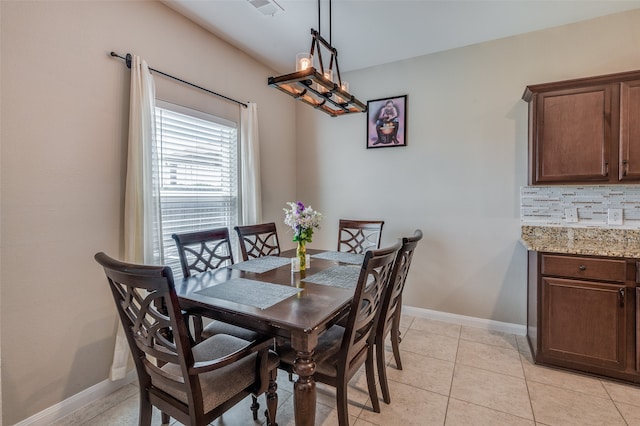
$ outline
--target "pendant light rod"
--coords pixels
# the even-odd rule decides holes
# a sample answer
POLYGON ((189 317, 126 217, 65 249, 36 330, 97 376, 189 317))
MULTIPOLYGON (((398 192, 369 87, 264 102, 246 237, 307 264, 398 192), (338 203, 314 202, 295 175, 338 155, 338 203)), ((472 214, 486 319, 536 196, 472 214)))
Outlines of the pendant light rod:
MULTIPOLYGON (((332 44, 332 0, 329 0, 329 44, 332 44)), ((318 32, 321 36, 322 33, 321 20, 321 0, 318 0, 318 32)))
POLYGON ((301 54, 300 62, 296 58, 296 72, 275 77, 268 77, 268 85, 281 91, 304 103, 309 105, 334 117, 350 113, 367 112, 367 106, 348 92, 348 84, 342 81, 338 63, 337 49, 331 45, 332 30, 332 0, 329 0, 329 42, 321 36, 321 0, 318 0, 318 30, 311 29, 312 40, 309 55, 301 54), (325 69, 322 57, 323 48, 330 53, 329 67, 330 75, 325 73, 325 69), (333 77, 334 63, 337 79, 337 85, 333 77), (314 58, 317 58, 318 70, 314 67, 314 58), (307 62, 302 67, 303 60, 307 62))
POLYGON ((320 0, 318 0, 317 5, 318 3, 318 33, 321 33, 321 5, 320 0))

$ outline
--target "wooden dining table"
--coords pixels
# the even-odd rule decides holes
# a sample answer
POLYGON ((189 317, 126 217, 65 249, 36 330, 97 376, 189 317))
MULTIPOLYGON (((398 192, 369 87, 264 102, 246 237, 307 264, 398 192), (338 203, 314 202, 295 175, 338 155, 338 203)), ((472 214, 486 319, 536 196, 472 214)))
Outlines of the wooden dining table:
POLYGON ((296 352, 295 371, 298 377, 294 384, 295 425, 314 425, 316 408, 316 387, 313 377, 315 371, 314 352, 320 336, 343 316, 348 310, 362 262, 362 255, 308 249, 307 253, 311 256, 310 266, 304 272, 292 272, 290 258, 295 257, 295 250, 283 251, 280 256, 254 259, 227 267, 206 271, 176 283, 176 291, 182 308, 192 313, 233 324, 281 339, 287 339, 296 352))

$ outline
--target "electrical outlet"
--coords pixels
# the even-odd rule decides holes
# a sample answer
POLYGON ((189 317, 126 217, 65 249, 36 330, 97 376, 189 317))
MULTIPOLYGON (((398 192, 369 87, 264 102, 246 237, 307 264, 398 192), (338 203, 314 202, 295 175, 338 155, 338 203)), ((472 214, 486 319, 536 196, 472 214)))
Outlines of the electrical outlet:
POLYGON ((608 210, 608 224, 613 225, 622 225, 623 221, 623 210, 621 209, 615 208, 611 208, 609 209, 608 210))
POLYGON ((577 223, 578 221, 578 217, 577 208, 565 208, 565 222, 570 223, 577 223))

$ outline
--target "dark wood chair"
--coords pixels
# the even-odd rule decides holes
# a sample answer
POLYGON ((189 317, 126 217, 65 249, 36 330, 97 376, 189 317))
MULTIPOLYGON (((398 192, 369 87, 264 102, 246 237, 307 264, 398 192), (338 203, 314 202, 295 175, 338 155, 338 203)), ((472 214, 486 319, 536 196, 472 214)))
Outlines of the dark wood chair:
POLYGON ((386 373, 385 348, 385 340, 388 334, 391 333, 391 343, 394 357, 398 369, 402 370, 402 366, 399 349, 399 344, 401 340, 399 328, 402 305, 402 294, 415 249, 423 236, 422 230, 415 230, 413 236, 402 238, 402 246, 398 252, 394 265, 388 288, 384 296, 383 302, 375 336, 376 357, 379 381, 385 403, 390 403, 390 395, 386 373))
POLYGON ((234 228, 237 233, 242 256, 244 261, 254 258, 262 257, 267 255, 276 256, 280 256, 280 248, 275 222, 261 224, 241 226, 237 226, 234 228))
MULTIPOLYGON (((192 346, 187 330, 187 324, 180 308, 175 290, 171 268, 167 266, 149 266, 124 263, 111 258, 103 253, 97 253, 94 259, 103 266, 135 364, 139 382, 140 400, 139 425, 150 425, 153 405, 163 413, 163 422, 169 415, 185 425, 207 425, 247 396, 266 393, 267 407, 267 424, 274 425, 277 406, 276 374, 279 361, 277 355, 268 349, 272 346, 273 339, 250 342, 228 335, 216 335, 198 344, 192 346)), ((258 407, 254 407, 254 415, 257 419, 258 407)))
MULTIPOLYGON (((390 247, 366 252, 345 326, 337 324, 329 328, 319 339, 315 352, 316 369, 313 376, 316 381, 335 387, 339 424, 341 426, 348 425, 348 412, 347 393, 348 383, 361 366, 365 363, 368 389, 374 412, 380 412, 380 406, 377 395, 374 373, 374 346, 375 330, 385 290, 389 283, 396 254, 400 247, 400 243, 390 247)), ((280 368, 293 373, 296 353, 287 342, 277 347, 281 360, 280 368)))
MULTIPOLYGON (((234 263, 229 233, 225 227, 208 230, 172 235, 177 247, 184 277, 189 277, 194 274, 230 265, 234 263)), ((260 333, 231 324, 213 320, 204 327, 202 317, 198 315, 191 315, 194 326, 194 335, 197 343, 218 334, 229 335, 237 337, 247 341, 253 341, 261 338, 260 333)), ((253 407, 259 407, 256 396, 252 396, 253 400, 253 407)))
POLYGON ((340 219, 339 224, 338 246, 337 250, 343 252, 362 254, 369 249, 379 249, 384 221, 374 221, 348 220, 340 219))
MULTIPOLYGON (((194 274, 230 265, 234 262, 228 229, 226 227, 195 232, 172 235, 178 250, 182 270, 185 277, 189 277, 194 274)), ((218 321, 213 321, 203 328, 201 316, 194 316, 195 337, 197 341, 208 338, 216 334, 228 334, 249 341, 259 338, 259 334, 253 331, 230 324, 218 321)))
POLYGON ((182 270, 184 277, 188 277, 195 273, 198 273, 224 266, 230 265, 234 262, 228 230, 226 227, 213 229, 172 235, 177 247, 182 270))

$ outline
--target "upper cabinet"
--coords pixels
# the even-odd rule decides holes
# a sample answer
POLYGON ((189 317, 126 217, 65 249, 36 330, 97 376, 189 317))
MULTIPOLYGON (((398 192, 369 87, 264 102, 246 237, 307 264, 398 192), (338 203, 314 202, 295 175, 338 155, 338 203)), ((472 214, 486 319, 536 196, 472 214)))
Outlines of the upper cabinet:
POLYGON ((630 72, 587 78, 527 86, 522 98, 529 103, 529 183, 533 185, 560 184, 607 184, 633 182, 640 182, 640 71, 630 72))

